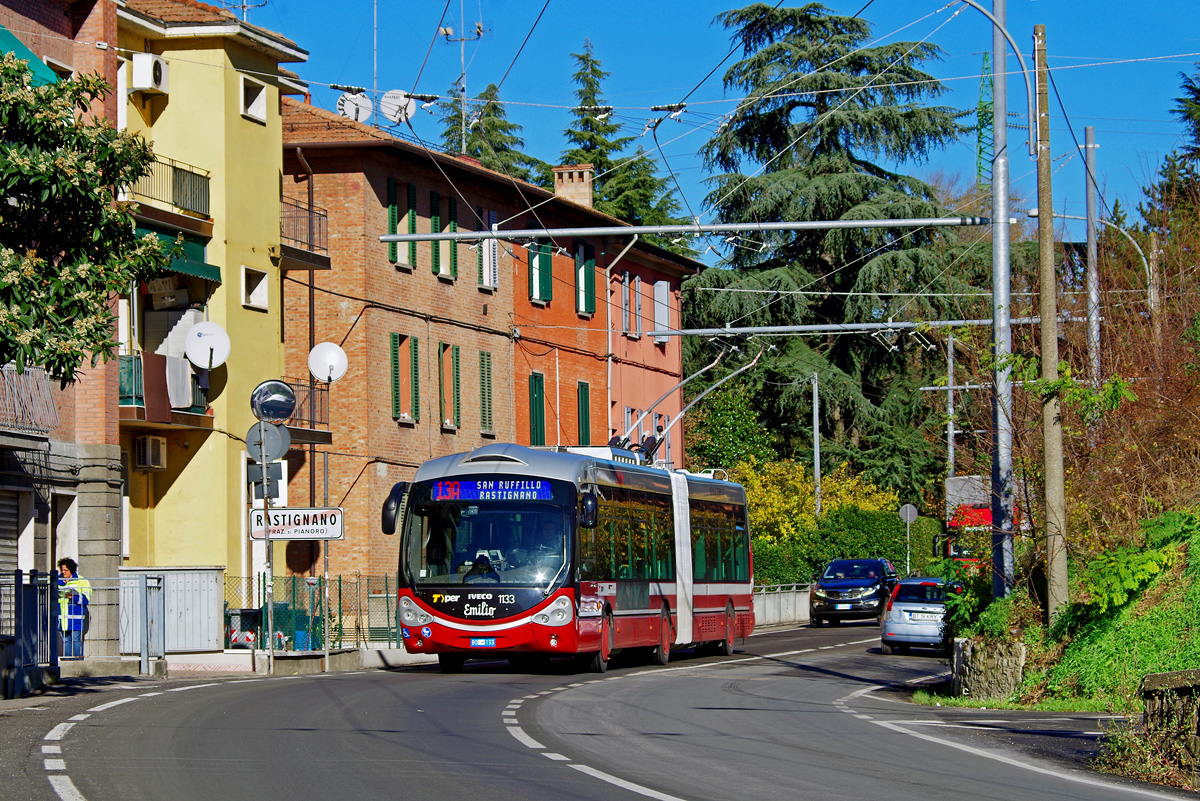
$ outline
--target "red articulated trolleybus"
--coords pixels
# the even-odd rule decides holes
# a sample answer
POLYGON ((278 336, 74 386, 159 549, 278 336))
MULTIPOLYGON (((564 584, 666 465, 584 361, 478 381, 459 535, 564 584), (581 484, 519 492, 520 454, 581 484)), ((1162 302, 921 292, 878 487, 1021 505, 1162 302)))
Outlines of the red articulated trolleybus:
POLYGON ((537 658, 572 655, 586 668, 603 673, 611 656, 623 649, 645 647, 658 664, 666 664, 673 649, 694 646, 728 656, 736 639, 753 632, 752 567, 744 488, 706 475, 647 467, 630 451, 607 448, 531 448, 510 444, 496 444, 430 461, 419 467, 413 482, 396 484, 382 510, 382 531, 400 534, 398 612, 403 642, 408 653, 437 653, 442 671, 458 672, 466 659, 506 657, 516 666, 537 658))

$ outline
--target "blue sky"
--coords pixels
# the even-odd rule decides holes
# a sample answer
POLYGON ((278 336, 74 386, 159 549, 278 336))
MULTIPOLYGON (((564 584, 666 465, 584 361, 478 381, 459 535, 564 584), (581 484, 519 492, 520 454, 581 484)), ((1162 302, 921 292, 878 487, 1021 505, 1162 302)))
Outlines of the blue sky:
MULTIPOLYGON (((574 53, 589 39, 610 76, 604 84, 605 99, 629 135, 638 136, 656 115, 649 106, 675 103, 691 92, 687 112, 658 126, 664 174, 668 166, 680 180, 685 210, 711 223, 703 202, 705 173, 696 153, 735 101, 722 90, 721 77, 736 55, 696 89, 730 51, 729 32, 711 22, 716 15, 739 4, 701 0, 686 3, 618 0, 590 3, 544 0, 460 0, 399 3, 394 0, 269 0, 266 6, 248 10, 249 22, 283 33, 311 53, 308 63, 293 66, 312 86, 312 103, 334 110, 339 93, 329 83, 446 95, 465 61, 468 94, 475 95, 490 82, 500 83, 509 118, 523 126, 527 153, 557 164, 573 98, 574 53), (482 22, 483 37, 461 44, 436 34, 440 22, 458 37, 474 35, 476 22, 482 22)), ((1062 103, 1051 93, 1054 208, 1065 215, 1085 214, 1085 182, 1082 151, 1085 126, 1095 126, 1102 215, 1117 199, 1132 212, 1164 155, 1183 144, 1183 128, 1170 112, 1179 93, 1180 72, 1194 73, 1200 58, 1200 29, 1193 24, 1194 2, 1118 3, 1111 0, 1008 0, 1007 27, 1031 70, 1033 25, 1046 25, 1049 62, 1062 103)), ((978 100, 983 52, 991 50, 991 22, 974 8, 935 0, 836 0, 825 4, 838 13, 862 12, 879 41, 929 41, 943 48, 945 59, 925 66, 951 90, 939 102, 973 110, 978 100)), ((936 171, 969 185, 976 171, 974 137, 922 164, 905 165, 905 171, 927 178, 936 171)), ((1025 146, 1025 131, 1010 128, 1011 180, 1019 208, 1035 206, 1035 166, 1025 146)), ((1020 74, 1008 80, 1009 109, 1024 124, 1027 92, 1020 74)), ((428 111, 420 111, 412 123, 419 136, 436 142, 441 126, 428 111)), ((1067 223, 1070 238, 1083 239, 1083 223, 1067 223)), ((650 150, 656 145, 648 133, 636 141, 650 150)), ((1019 62, 1010 53, 1007 66, 1015 74, 1019 62)))

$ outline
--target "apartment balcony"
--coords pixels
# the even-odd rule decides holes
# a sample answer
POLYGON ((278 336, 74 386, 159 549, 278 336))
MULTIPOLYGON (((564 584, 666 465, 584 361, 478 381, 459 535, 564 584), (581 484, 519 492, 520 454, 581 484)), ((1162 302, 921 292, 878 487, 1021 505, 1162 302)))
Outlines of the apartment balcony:
POLYGON ((329 384, 311 379, 284 378, 283 382, 291 388, 296 398, 296 408, 294 414, 285 424, 289 430, 294 444, 332 444, 332 434, 329 430, 329 384))
POLYGON ((148 352, 119 356, 119 420, 213 429, 213 419, 208 406, 207 389, 201 385, 201 377, 193 372, 189 363, 182 359, 172 362, 169 357, 148 352))
POLYGON ((332 267, 328 252, 328 215, 325 209, 308 205, 285 197, 281 201, 280 224, 280 270, 327 270, 332 267))
POLYGON ((10 434, 21 436, 46 437, 59 423, 57 410, 54 400, 51 381, 42 367, 27 367, 19 374, 15 365, 9 364, 0 369, 0 434, 10 434))
POLYGON ((167 207, 173 212, 210 218, 210 175, 208 171, 168 158, 157 156, 152 166, 151 172, 133 185, 132 192, 134 198, 140 200, 150 200, 167 207))

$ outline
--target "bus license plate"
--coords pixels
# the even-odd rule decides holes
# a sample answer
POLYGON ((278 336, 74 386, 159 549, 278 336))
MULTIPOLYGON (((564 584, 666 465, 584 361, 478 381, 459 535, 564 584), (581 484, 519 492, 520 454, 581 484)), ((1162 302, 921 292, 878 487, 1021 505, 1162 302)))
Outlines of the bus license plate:
POLYGON ((496 645, 496 638, 470 638, 470 647, 477 648, 494 648, 496 645))
POLYGON ((847 603, 843 604, 836 604, 835 608, 838 610, 847 610, 851 609, 852 605, 847 603))

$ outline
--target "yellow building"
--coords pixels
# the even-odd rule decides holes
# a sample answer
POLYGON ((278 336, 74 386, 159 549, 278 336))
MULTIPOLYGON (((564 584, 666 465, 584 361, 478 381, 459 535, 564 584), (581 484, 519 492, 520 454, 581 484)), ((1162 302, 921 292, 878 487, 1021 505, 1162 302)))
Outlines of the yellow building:
MULTIPOLYGON (((314 209, 281 205, 282 157, 280 95, 303 93, 305 87, 279 64, 306 60, 306 52, 284 37, 249 24, 218 8, 175 0, 125 0, 119 12, 118 124, 150 139, 158 160, 154 173, 132 189, 140 227, 169 240, 183 237, 183 249, 164 277, 137 288, 120 301, 121 355, 120 442, 126 467, 121 564, 136 566, 224 566, 229 577, 261 574, 267 554, 262 543, 249 543, 246 434, 256 420, 250 408, 251 391, 263 381, 285 379, 281 312, 286 271, 329 267, 320 242, 310 240, 312 230, 324 234, 323 217, 315 227, 307 223, 314 209), (224 364, 205 370, 186 359, 187 334, 200 322, 216 323, 229 337, 229 355, 224 364)), ((290 423, 293 443, 328 442, 328 431, 316 431, 308 380, 295 382, 303 406, 290 423)), ((285 554, 276 546, 277 566, 285 554)))

